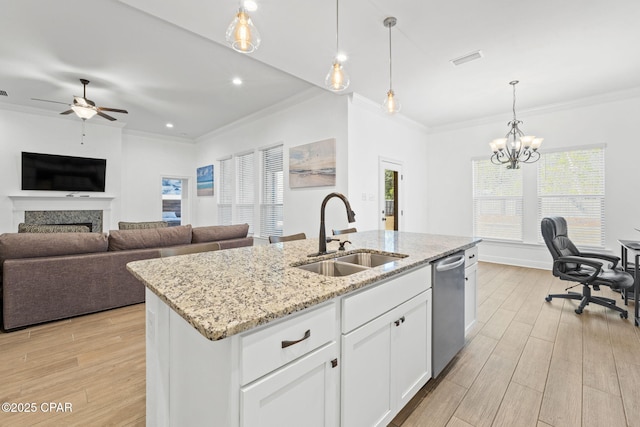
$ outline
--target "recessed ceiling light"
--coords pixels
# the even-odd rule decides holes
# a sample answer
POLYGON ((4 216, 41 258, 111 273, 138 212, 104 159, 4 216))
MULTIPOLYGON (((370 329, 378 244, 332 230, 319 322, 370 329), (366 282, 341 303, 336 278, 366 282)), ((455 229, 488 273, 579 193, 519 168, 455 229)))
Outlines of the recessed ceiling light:
POLYGON ((256 11, 258 7, 257 2, 252 0, 245 0, 243 3, 244 8, 248 11, 251 12, 256 11))
POLYGON ((243 82, 241 78, 237 77, 236 77, 234 78, 233 78, 232 82, 233 84, 238 86, 242 84, 243 82))
POLYGON ((168 128, 172 128, 175 126, 171 123, 166 123, 166 127, 168 128))

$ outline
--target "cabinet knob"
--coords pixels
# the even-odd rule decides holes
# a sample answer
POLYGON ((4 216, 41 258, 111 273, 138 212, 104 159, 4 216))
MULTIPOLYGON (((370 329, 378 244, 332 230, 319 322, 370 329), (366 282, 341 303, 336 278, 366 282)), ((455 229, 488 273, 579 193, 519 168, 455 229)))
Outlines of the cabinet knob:
POLYGON ((334 368, 338 366, 338 362, 337 358, 332 360, 331 359, 331 364, 332 368, 334 368))

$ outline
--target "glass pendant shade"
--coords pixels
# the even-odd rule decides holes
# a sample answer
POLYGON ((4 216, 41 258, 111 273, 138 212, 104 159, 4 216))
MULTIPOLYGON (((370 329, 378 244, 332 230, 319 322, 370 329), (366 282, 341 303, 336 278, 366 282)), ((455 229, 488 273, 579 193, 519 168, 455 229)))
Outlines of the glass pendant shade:
POLYGON ((401 108, 401 105, 393 90, 390 89, 387 93, 387 95, 383 104, 383 110, 389 114, 393 114, 399 112, 401 108))
POLYGON ((341 91, 345 89, 349 86, 350 80, 348 75, 339 61, 335 60, 330 69, 325 79, 325 84, 327 88, 331 90, 336 92, 341 91))
POLYGON ((75 113, 76 115, 84 120, 85 120, 89 119, 93 117, 97 114, 96 110, 92 108, 79 105, 74 105, 70 107, 75 113))
POLYGON ((259 47, 261 40, 259 33, 245 9, 241 7, 236 16, 228 28, 226 34, 226 40, 234 50, 243 53, 251 53, 259 47))

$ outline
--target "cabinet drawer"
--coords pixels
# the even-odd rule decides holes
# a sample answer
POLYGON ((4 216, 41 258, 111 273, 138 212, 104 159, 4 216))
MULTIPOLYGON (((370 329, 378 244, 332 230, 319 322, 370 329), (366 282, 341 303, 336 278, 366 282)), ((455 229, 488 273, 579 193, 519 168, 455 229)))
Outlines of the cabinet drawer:
POLYGON ((431 287, 431 266, 427 265, 380 284, 365 288, 357 294, 343 298, 342 303, 342 333, 346 333, 392 309, 431 287))
POLYGON ((466 250, 465 251, 465 267, 468 267, 473 264, 477 263, 478 259, 478 246, 475 246, 466 250))
POLYGON ((268 326, 258 331, 241 336, 241 384, 246 384, 300 357, 329 342, 336 340, 338 332, 336 322, 336 309, 335 302, 331 303, 296 316, 291 317, 280 323, 268 326))

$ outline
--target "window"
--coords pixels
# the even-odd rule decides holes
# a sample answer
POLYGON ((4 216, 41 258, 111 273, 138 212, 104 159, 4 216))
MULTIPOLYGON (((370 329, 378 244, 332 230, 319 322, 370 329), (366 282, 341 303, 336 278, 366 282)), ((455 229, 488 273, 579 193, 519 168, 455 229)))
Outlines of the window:
POLYGON ((261 236, 266 237, 273 235, 281 236, 283 227, 283 147, 281 145, 267 149, 261 151, 261 162, 262 180, 260 216, 260 232, 261 236))
MULTIPOLYGON (((604 229, 604 199, 605 193, 604 146, 592 148, 576 149, 568 151, 543 153, 537 165, 538 223, 546 216, 563 216, 567 220, 570 237, 576 245, 591 247, 604 247, 605 242, 604 229)), ((539 233, 539 242, 543 241, 539 233)))
POLYGON ((254 172, 255 167, 254 162, 254 152, 236 156, 236 208, 235 223, 245 223, 249 224, 249 233, 253 233, 254 206, 255 202, 254 183, 255 183, 254 172))
POLYGON ((229 158, 220 160, 220 166, 219 170, 220 176, 218 208, 218 224, 223 225, 228 225, 232 224, 232 207, 233 195, 232 188, 233 190, 232 179, 232 158, 229 158))
POLYGON ((523 177, 521 169, 509 169, 492 164, 489 159, 476 159, 472 161, 473 175, 473 185, 474 235, 482 238, 522 241, 523 237, 523 177))

